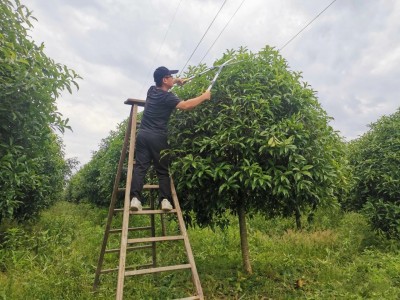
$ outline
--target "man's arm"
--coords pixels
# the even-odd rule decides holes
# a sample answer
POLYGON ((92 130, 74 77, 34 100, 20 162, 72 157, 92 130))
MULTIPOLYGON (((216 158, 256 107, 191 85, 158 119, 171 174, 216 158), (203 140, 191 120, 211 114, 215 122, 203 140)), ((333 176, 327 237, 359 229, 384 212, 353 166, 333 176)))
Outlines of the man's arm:
POLYGON ((185 101, 182 101, 177 104, 176 108, 180 110, 189 110, 194 108, 199 105, 205 101, 210 99, 211 97, 211 93, 210 91, 206 91, 201 95, 195 98, 189 99, 185 101))

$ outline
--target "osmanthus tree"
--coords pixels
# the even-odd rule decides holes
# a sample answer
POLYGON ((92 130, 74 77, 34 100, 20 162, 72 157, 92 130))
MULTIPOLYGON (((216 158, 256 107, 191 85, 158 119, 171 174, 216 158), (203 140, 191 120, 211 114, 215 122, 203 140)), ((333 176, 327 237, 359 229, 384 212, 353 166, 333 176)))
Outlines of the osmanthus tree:
POLYGON ((0 221, 5 218, 27 218, 37 214, 40 209, 46 207, 59 196, 63 188, 65 173, 68 167, 63 157, 62 141, 56 136, 54 129, 64 131, 68 126, 67 122, 57 110, 55 101, 60 96, 60 92, 66 89, 71 92, 71 86, 79 76, 75 72, 60 64, 56 63, 44 54, 44 44, 38 45, 28 35, 33 26, 31 22, 33 18, 29 9, 17 0, 13 1, 6 0, 0 2, 0 221))
MULTIPOLYGON (((97 151, 93 153, 91 160, 82 167, 71 177, 65 190, 65 200, 73 202, 78 202, 86 201, 99 206, 108 206, 112 195, 114 181, 117 171, 118 164, 120 157, 128 122, 128 118, 116 126, 116 130, 112 130, 107 137, 102 140, 97 151)), ((121 188, 126 180, 124 172, 120 181, 121 188)))
MULTIPOLYGON (((219 65, 231 58, 235 59, 223 69, 212 91, 212 100, 189 112, 176 112, 170 121, 170 141, 173 157, 172 170, 177 186, 179 197, 189 219, 190 211, 194 211, 197 223, 202 226, 209 225, 226 225, 226 211, 239 216, 241 245, 244 267, 248 272, 252 272, 249 256, 246 228, 246 215, 260 212, 270 217, 295 215, 298 228, 301 228, 301 214, 322 204, 334 203, 345 183, 343 144, 339 136, 328 124, 330 119, 319 104, 315 93, 307 83, 301 82, 301 74, 289 70, 287 63, 277 51, 268 46, 255 54, 244 48, 228 51, 214 65, 219 65)), ((214 74, 211 72, 192 81, 174 91, 184 100, 197 95, 206 88, 214 74)), ((191 76, 205 69, 203 65, 197 68, 191 68, 186 75, 191 76)))
POLYGON ((370 125, 370 130, 359 138, 353 141, 349 145, 349 160, 353 170, 354 176, 349 201, 345 202, 347 208, 361 210, 366 213, 370 220, 373 227, 382 232, 388 237, 400 240, 400 107, 396 112, 391 115, 382 117, 377 121, 370 125))

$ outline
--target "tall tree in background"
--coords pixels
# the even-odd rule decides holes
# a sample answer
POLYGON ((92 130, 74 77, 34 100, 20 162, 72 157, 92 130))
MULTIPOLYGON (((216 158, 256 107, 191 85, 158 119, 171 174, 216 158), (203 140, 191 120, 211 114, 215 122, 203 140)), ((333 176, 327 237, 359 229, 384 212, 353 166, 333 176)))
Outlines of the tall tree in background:
MULTIPOLYGON (((91 160, 86 164, 76 173, 72 176, 67 186, 65 197, 67 201, 78 202, 86 201, 99 206, 108 206, 112 195, 114 181, 124 141, 125 133, 127 128, 128 118, 117 126, 116 130, 112 130, 107 137, 102 140, 97 151, 93 153, 91 160)), ((120 181, 122 185, 125 179, 125 172, 120 181)))
POLYGON ((72 70, 63 65, 56 63, 44 54, 44 45, 36 45, 28 35, 33 26, 31 22, 34 18, 29 10, 17 0, 13 1, 0 1, 0 176, 0 223, 3 218, 25 218, 35 215, 40 209, 48 206, 59 194, 62 190, 65 172, 67 167, 63 157, 62 141, 54 134, 54 128, 62 132, 68 127, 67 122, 57 110, 55 100, 60 96, 60 92, 66 89, 71 93, 71 84, 77 85, 75 81, 79 76, 72 70))
POLYGON ((388 237, 400 240, 400 108, 393 114, 388 116, 384 116, 374 123, 370 125, 370 130, 359 138, 351 142, 349 146, 349 158, 354 174, 350 200, 346 204, 347 208, 358 210, 363 210, 369 218, 373 227, 377 230, 381 231, 388 237))
MULTIPOLYGON (((343 144, 337 133, 328 124, 330 119, 320 106, 314 92, 307 83, 300 82, 301 77, 300 73, 290 71, 286 62, 277 51, 269 47, 265 47, 256 55, 242 48, 237 51, 228 51, 214 65, 219 65, 233 56, 237 63, 229 65, 223 69, 212 92, 212 100, 191 112, 176 112, 170 122, 170 143, 175 156, 172 167, 182 205, 186 212, 193 210, 196 216, 196 222, 201 225, 226 224, 225 212, 228 211, 239 216, 241 244, 244 267, 248 272, 252 272, 248 247, 246 225, 246 215, 259 212, 271 217, 280 215, 287 216, 295 215, 297 226, 301 229, 301 214, 322 204, 334 203, 340 190, 345 186, 343 144)), ((187 99, 199 94, 208 85, 213 73, 207 76, 201 76, 175 91, 182 99, 187 99)), ((185 75, 190 76, 203 70, 205 65, 198 68, 193 68, 185 75)))

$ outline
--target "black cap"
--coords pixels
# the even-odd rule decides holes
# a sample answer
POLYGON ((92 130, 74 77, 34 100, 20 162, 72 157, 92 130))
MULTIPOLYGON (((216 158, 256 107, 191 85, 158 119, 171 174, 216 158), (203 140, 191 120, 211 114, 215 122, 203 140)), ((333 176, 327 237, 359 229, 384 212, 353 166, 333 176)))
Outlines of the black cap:
POLYGON ((178 73, 179 70, 170 70, 167 68, 163 66, 162 66, 160 67, 159 67, 155 70, 153 75, 155 83, 156 82, 161 81, 163 77, 164 78, 166 76, 178 73))

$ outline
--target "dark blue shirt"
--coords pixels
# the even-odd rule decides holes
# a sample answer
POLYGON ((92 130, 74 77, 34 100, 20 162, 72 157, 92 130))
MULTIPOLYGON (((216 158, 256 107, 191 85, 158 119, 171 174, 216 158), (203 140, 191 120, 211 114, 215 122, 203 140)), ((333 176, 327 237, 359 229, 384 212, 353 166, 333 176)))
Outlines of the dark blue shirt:
POLYGON ((151 131, 155 133, 162 133, 167 134, 167 128, 169 119, 172 112, 176 107, 179 102, 181 101, 176 95, 171 92, 164 91, 156 86, 151 86, 148 91, 143 116, 141 121, 140 130, 151 131))

